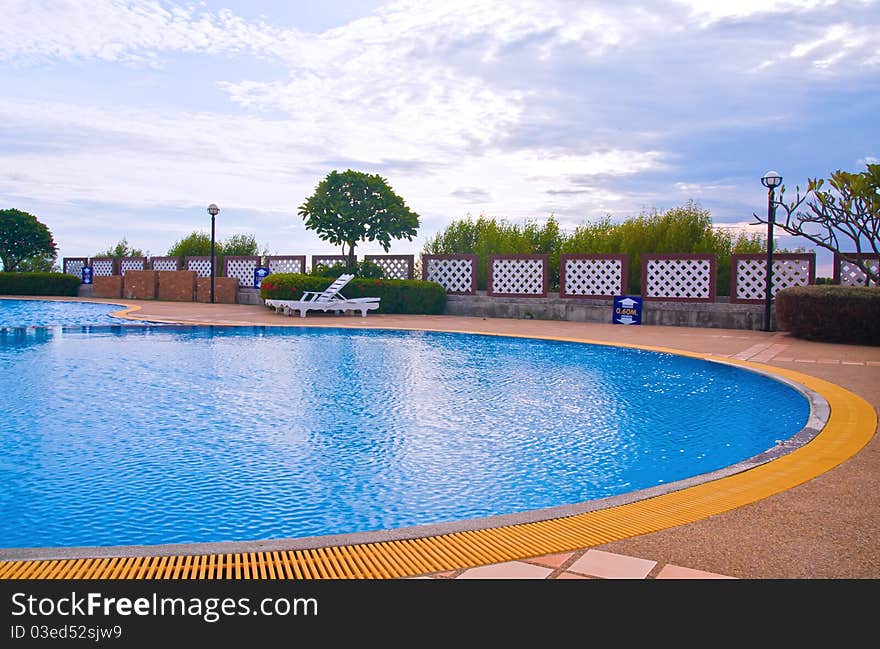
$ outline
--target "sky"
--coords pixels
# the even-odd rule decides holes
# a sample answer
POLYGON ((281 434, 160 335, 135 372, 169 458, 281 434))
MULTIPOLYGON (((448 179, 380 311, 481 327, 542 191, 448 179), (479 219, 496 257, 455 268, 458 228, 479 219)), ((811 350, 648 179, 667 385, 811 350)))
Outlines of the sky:
MULTIPOLYGON (((27 210, 50 228, 62 257, 92 256, 125 238, 131 246, 159 256, 192 231, 211 232, 207 204, 217 203, 216 238, 249 233, 272 254, 323 254, 339 252, 306 229, 296 210, 330 171, 351 169, 381 175, 421 220, 416 239, 393 242, 389 254, 419 254, 426 240, 455 220, 483 215, 519 224, 555 217, 565 231, 607 216, 616 221, 693 202, 710 211, 714 225, 764 234, 767 226, 746 225, 767 211, 767 192, 759 180, 771 168, 783 175, 788 198, 812 177, 827 178, 834 170, 860 171, 880 157, 880 0, 668 1, 466 0, 380 2, 373 0, 271 0, 183 2, 151 0, 0 0, 0 208, 27 210)), ((778 235, 777 246, 811 248, 807 241, 778 235)), ((830 256, 818 251, 819 275, 830 276, 830 256)), ((358 254, 383 254, 380 245, 358 245, 358 254)))

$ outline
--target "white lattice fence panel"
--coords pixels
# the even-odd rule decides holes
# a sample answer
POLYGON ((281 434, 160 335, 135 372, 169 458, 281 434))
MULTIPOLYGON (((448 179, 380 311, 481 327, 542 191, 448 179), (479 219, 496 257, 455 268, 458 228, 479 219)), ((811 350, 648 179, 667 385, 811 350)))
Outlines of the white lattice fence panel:
POLYGON ((409 279, 410 275, 410 264, 406 259, 394 258, 371 257, 367 260, 374 263, 380 267, 383 271, 385 278, 392 279, 409 279))
POLYGON ((469 259, 429 259, 427 263, 426 280, 443 286, 447 292, 458 293, 470 293, 472 289, 473 261, 469 259))
POLYGON ((623 279, 623 265, 620 259, 567 259, 565 267, 565 283, 564 292, 568 295, 617 295, 621 290, 623 279))
POLYGON ((187 259, 187 266, 186 270, 195 271, 198 277, 211 277, 211 263, 209 258, 207 259, 187 259))
POLYGON ((493 259, 491 292, 495 294, 506 294, 523 295, 532 294, 539 295, 544 293, 544 263, 537 259, 493 259))
POLYGON ((226 277, 237 278, 241 287, 249 287, 253 286, 254 278, 254 270, 260 263, 255 259, 232 259, 226 258, 226 277))
MULTIPOLYGON (((761 300, 765 298, 766 271, 766 260, 760 259, 739 259, 735 270, 736 276, 736 298, 746 300, 761 300)), ((804 286, 810 284, 811 266, 809 261, 804 260, 774 259, 771 295, 775 295, 777 291, 794 286, 804 286)))
POLYGON ((114 264, 112 259, 94 259, 91 264, 93 271, 93 276, 113 276, 114 264))
POLYGON ((268 259, 268 267, 271 273, 294 273, 301 274, 305 273, 301 259, 290 258, 272 259, 268 259))
POLYGON ((122 258, 119 263, 120 269, 120 273, 123 277, 127 270, 144 270, 145 266, 144 260, 140 259, 126 259, 122 258))
POLYGON ((648 259, 646 266, 646 276, 641 280, 646 283, 646 297, 682 299, 709 299, 712 295, 712 274, 710 261, 703 259, 648 259))
MULTIPOLYGON (((839 262, 840 265, 839 270, 840 284, 847 286, 866 286, 868 279, 866 274, 857 264, 841 259, 839 262)), ((878 266, 880 266, 880 261, 876 260, 869 260, 869 267, 872 272, 878 272, 878 266)))
POLYGON ((82 270, 86 265, 86 260, 82 259, 70 259, 64 261, 64 273, 81 278, 82 276, 82 270))
POLYGON ((179 261, 175 258, 151 258, 151 264, 152 270, 161 271, 177 271, 179 266, 179 261))

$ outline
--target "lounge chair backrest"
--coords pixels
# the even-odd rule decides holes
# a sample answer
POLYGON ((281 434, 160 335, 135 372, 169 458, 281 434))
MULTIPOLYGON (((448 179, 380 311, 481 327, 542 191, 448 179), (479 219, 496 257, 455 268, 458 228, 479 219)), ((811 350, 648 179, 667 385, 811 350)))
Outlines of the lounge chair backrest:
POLYGON ((318 296, 317 301, 326 301, 331 299, 355 276, 352 274, 342 274, 326 289, 318 296))

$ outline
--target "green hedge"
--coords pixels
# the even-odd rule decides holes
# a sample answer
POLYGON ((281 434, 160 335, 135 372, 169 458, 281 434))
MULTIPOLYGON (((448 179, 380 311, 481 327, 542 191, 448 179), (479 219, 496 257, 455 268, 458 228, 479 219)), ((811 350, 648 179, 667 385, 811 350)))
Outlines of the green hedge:
MULTIPOLYGON (((346 298, 371 297, 380 297, 379 313, 420 314, 443 314, 446 302, 446 293, 444 288, 437 283, 417 280, 370 279, 353 278, 341 291, 346 298)), ((299 274, 285 273, 277 273, 266 277, 261 283, 261 298, 266 299, 297 300, 301 299, 304 291, 323 291, 332 283, 331 279, 299 274)))
POLYGON ((345 273, 353 274, 359 278, 384 278, 384 272, 382 267, 375 263, 367 260, 363 260, 356 263, 354 268, 348 268, 345 264, 337 263, 332 266, 320 265, 316 266, 309 274, 313 276, 329 278, 336 278, 345 273))
POLYGON ((57 296, 77 296, 79 287, 82 279, 71 275, 60 273, 34 273, 0 272, 0 294, 4 295, 57 296))
POLYGON ((781 290, 775 295, 777 327, 797 337, 810 340, 875 345, 880 345, 880 287, 851 287, 831 285, 814 286, 794 287, 781 290))

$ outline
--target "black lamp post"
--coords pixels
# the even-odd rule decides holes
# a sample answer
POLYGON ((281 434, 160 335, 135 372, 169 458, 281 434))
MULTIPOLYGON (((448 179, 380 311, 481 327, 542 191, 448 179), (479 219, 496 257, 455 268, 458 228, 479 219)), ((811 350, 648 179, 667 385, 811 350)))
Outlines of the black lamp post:
POLYGON ((765 292, 765 302, 764 331, 772 331, 771 322, 771 309, 773 297, 772 287, 773 281, 773 231, 775 219, 776 202, 774 198, 775 189, 782 184, 782 177, 777 171, 768 171, 761 179, 761 184, 768 188, 768 209, 767 222, 768 226, 765 292))
POLYGON ((210 302, 215 304, 215 217, 220 211, 216 204, 211 203, 208 207, 207 210, 211 217, 211 248, 210 271, 211 284, 210 289, 210 302))

